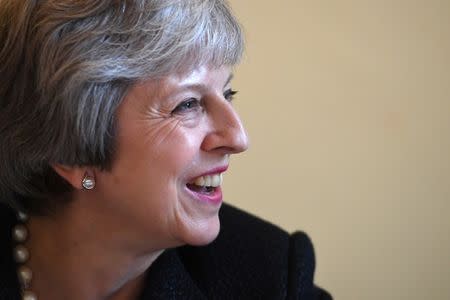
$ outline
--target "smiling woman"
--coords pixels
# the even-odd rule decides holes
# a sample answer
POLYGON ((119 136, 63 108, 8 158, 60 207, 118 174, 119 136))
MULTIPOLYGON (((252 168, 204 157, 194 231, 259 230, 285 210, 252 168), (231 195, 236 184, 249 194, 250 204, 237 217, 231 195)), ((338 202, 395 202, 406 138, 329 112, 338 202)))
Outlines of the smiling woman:
POLYGON ((236 93, 231 87, 232 69, 239 61, 243 48, 241 29, 224 0, 91 0, 87 1, 61 0, 3 0, 0 5, 0 156, 2 164, 0 170, 0 299, 85 299, 89 300, 158 299, 328 299, 330 295, 313 285, 314 257, 311 243, 304 233, 289 234, 266 222, 223 203, 221 186, 223 173, 228 169, 230 156, 246 150, 248 145, 247 135, 231 101, 236 93))
POLYGON ((151 232, 156 248, 164 248, 187 244, 199 245, 211 242, 217 235, 219 231, 218 211, 222 201, 222 193, 220 187, 220 177, 228 168, 230 154, 242 152, 247 148, 247 138, 242 125, 230 102, 230 67, 224 66, 217 68, 202 66, 186 73, 169 75, 161 79, 145 81, 131 88, 118 110, 117 143, 116 158, 109 172, 99 172, 96 176, 98 183, 96 190, 111 203, 117 204, 118 217, 129 220, 129 225, 136 222, 134 231, 151 232), (123 188, 117 190, 117 185, 123 188), (131 177, 129 170, 133 170, 131 177))

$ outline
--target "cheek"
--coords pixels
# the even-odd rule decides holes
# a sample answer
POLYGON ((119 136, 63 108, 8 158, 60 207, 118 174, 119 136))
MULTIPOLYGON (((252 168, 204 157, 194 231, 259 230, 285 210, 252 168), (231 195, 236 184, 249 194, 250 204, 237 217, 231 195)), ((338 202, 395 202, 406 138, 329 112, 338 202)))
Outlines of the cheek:
POLYGON ((121 187, 125 187, 124 193, 138 197, 144 193, 160 194, 165 193, 170 193, 179 186, 199 161, 201 145, 205 132, 203 122, 199 121, 195 126, 186 126, 186 120, 178 118, 170 118, 151 116, 142 113, 134 117, 122 118, 119 127, 117 141, 117 150, 112 172, 114 183, 121 187))
POLYGON ((177 177, 188 171, 191 165, 195 165, 199 154, 202 141, 202 134, 200 128, 186 128, 175 122, 171 122, 163 125, 143 128, 138 129, 121 139, 117 162, 117 173, 132 172, 137 176, 143 177, 147 182, 151 181, 172 180, 177 177))
POLYGON ((164 141, 160 143, 155 156, 151 158, 153 162, 152 166, 149 166, 161 176, 170 181, 186 179, 190 172, 196 165, 199 159, 200 147, 200 143, 201 139, 195 136, 189 134, 182 130, 177 131, 179 132, 174 132, 169 136, 166 137, 164 141))

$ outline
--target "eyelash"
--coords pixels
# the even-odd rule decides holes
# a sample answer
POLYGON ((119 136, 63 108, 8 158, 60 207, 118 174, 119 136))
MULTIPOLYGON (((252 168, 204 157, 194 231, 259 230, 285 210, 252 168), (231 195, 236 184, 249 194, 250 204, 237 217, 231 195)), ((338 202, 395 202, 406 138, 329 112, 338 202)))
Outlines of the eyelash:
MULTIPOLYGON (((197 108, 201 106, 201 101, 196 98, 190 98, 180 103, 172 112, 172 114, 180 113, 189 110, 197 108)), ((228 102, 232 102, 234 99, 234 97, 238 92, 234 90, 230 89, 226 91, 225 92, 223 96, 228 102)))
POLYGON ((228 90, 224 93, 224 97, 227 101, 232 102, 234 100, 234 96, 238 93, 238 91, 230 89, 228 90))

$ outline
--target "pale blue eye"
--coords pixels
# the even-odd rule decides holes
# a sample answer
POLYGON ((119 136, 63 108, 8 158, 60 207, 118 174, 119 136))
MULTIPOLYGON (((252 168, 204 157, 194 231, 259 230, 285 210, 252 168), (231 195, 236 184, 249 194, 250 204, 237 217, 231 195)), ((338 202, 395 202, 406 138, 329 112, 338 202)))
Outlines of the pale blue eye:
POLYGON ((198 108, 200 105, 199 99, 191 98, 179 104, 172 112, 173 113, 179 113, 187 111, 198 108))

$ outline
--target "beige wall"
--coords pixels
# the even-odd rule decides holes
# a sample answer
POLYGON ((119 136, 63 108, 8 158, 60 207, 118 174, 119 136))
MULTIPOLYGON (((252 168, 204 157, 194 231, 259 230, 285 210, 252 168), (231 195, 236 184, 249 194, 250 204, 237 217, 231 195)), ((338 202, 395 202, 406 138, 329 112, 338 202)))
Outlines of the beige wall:
POLYGON ((244 121, 251 139, 251 149, 245 154, 235 158, 225 183, 225 196, 228 201, 268 219, 290 231, 297 229, 308 231, 315 244, 318 262, 316 281, 331 291, 337 299, 450 299, 450 0, 401 1, 358 0, 231 0, 232 6, 246 29, 247 51, 243 62, 236 72, 235 88, 240 91, 235 103, 244 121))

